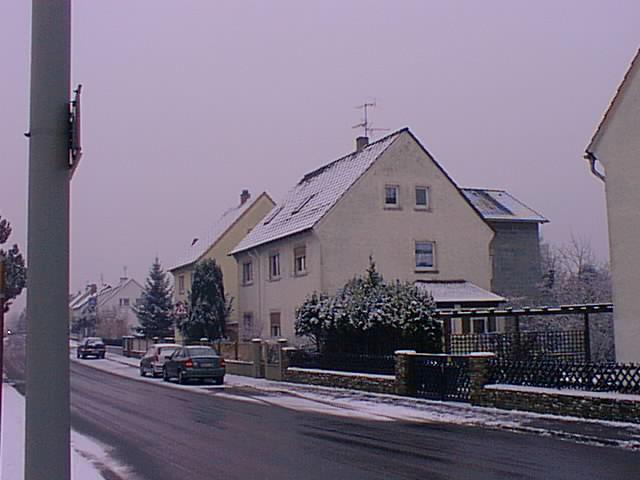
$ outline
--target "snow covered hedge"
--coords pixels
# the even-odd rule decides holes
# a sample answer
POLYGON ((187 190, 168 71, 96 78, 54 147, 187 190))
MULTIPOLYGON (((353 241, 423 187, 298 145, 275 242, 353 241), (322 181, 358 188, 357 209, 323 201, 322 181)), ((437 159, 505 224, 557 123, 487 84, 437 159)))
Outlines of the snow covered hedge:
POLYGON ((411 283, 402 283, 398 281, 385 283, 372 261, 364 276, 357 276, 351 280, 333 296, 313 292, 296 311, 296 335, 310 337, 320 351, 359 352, 377 354, 388 354, 399 348, 413 348, 423 352, 441 352, 441 333, 440 324, 433 319, 434 303, 431 297, 422 293, 411 283))

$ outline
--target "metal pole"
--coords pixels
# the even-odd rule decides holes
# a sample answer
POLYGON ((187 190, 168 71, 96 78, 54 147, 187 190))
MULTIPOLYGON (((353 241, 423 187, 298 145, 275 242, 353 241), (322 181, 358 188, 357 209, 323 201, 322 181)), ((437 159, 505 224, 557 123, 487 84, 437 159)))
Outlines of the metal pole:
POLYGON ((27 293, 28 326, 27 332, 25 480, 70 480, 70 432, 68 314, 69 268, 69 124, 71 17, 70 0, 32 0, 32 22, 29 177, 28 208, 28 255, 29 283, 27 293))

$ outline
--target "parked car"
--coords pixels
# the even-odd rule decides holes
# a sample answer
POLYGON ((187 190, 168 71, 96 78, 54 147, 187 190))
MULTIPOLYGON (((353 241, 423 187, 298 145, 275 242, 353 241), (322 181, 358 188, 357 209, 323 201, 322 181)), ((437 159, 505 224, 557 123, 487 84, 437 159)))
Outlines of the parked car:
POLYGON ((83 359, 89 356, 93 356, 97 358, 105 359, 106 348, 104 343, 102 339, 98 337, 87 337, 78 344, 77 349, 77 358, 81 358, 83 359))
POLYGON ((213 381, 217 384, 222 384, 224 380, 225 370, 224 359, 217 354, 214 349, 208 346, 186 346, 179 349, 168 359, 163 368, 163 380, 168 381, 172 378, 177 378, 180 384, 184 384, 193 379, 205 380, 209 379, 213 381))
POLYGON ((140 375, 143 376, 150 374, 154 377, 158 377, 162 375, 163 367, 168 358, 178 349, 182 346, 174 343, 159 343, 151 346, 140 360, 140 375))

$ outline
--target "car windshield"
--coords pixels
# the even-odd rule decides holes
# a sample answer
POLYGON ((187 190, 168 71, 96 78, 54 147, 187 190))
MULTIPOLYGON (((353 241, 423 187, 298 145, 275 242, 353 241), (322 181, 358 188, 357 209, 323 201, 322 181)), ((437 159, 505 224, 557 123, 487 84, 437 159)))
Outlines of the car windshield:
POLYGON ((89 345, 99 345, 103 344, 103 342, 101 338, 90 338, 86 340, 86 343, 89 345))
POLYGON ((158 354, 164 355, 165 356, 169 356, 173 354, 177 349, 179 347, 160 347, 158 350, 158 354))
POLYGON ((215 356, 217 355, 215 351, 210 347, 198 347, 194 348, 190 348, 188 349, 190 356, 194 357, 203 356, 215 356))

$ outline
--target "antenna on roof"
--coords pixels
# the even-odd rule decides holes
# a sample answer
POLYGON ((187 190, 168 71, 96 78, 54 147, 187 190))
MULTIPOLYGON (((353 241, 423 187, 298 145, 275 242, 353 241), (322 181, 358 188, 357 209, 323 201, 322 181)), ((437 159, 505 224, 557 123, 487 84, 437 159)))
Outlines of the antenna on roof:
POLYGON ((364 137, 369 138, 370 134, 377 131, 388 131, 391 129, 385 128, 374 128, 372 123, 368 120, 368 108, 373 108, 377 107, 375 99, 372 101, 366 101, 362 104, 355 107, 355 108, 363 110, 363 116, 361 122, 353 126, 354 129, 359 128, 363 128, 364 132, 364 137))

